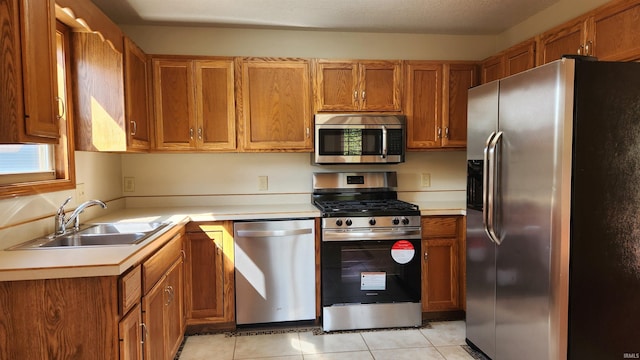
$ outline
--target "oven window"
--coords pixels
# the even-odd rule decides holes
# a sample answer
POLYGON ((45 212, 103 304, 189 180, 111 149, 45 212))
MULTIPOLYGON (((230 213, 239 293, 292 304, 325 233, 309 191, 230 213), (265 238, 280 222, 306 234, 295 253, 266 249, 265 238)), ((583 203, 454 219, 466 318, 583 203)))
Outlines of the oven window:
POLYGON ((420 302, 421 275, 420 258, 420 240, 409 240, 415 249, 415 254, 410 261, 401 263, 395 260, 392 255, 391 248, 396 243, 395 239, 383 241, 346 241, 322 242, 322 298, 323 306, 328 306, 336 304, 365 303, 420 302))
POLYGON ((319 150, 321 155, 336 155, 351 156, 374 155, 380 155, 382 152, 382 130, 378 129, 319 129, 319 137, 320 145, 319 150))

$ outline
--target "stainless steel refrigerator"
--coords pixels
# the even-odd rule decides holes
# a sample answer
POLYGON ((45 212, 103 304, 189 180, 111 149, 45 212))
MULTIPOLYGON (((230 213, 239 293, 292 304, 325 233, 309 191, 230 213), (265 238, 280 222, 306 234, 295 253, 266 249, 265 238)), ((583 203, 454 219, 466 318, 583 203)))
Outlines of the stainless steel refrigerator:
POLYGON ((466 337, 469 344, 494 360, 527 359, 617 359, 640 358, 640 63, 621 63, 590 61, 584 58, 565 58, 513 76, 470 89, 468 106, 467 267, 466 337))

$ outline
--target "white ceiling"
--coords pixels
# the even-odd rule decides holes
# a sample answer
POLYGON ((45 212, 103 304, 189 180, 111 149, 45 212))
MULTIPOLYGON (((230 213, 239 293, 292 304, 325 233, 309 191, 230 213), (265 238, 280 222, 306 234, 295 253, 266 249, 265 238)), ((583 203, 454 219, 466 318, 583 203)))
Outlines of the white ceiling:
POLYGON ((265 28, 338 31, 388 32, 447 34, 496 34, 505 30, 560 0, 91 0, 118 24, 140 25, 147 24, 265 28))

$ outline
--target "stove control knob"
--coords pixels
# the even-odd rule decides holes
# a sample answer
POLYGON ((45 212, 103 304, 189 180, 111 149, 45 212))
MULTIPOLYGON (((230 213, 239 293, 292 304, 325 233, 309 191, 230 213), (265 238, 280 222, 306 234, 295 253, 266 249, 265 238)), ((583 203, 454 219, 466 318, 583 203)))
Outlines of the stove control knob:
POLYGON ((393 218, 392 222, 394 225, 398 225, 400 222, 401 221, 397 218, 393 218))
POLYGON ((345 223, 346 223, 347 226, 351 226, 352 225, 352 221, 351 219, 347 219, 345 223))
POLYGON ((342 226, 343 222, 341 219, 337 219, 335 223, 337 226, 342 226))
POLYGON ((374 224, 375 226, 376 222, 375 218, 371 218, 370 220, 369 218, 369 224, 373 226, 374 224))
POLYGON ((402 218, 402 222, 404 225, 408 225, 409 223, 409 219, 405 217, 402 218))

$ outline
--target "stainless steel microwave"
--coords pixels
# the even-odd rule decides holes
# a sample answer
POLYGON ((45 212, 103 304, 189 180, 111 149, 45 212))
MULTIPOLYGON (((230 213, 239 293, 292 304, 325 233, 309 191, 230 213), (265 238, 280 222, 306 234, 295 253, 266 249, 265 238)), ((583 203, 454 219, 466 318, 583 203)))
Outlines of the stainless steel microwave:
POLYGON ((371 164, 380 163, 391 164, 404 162, 405 158, 406 138, 406 117, 402 115, 376 114, 315 114, 315 142, 313 158, 313 162, 317 164, 371 164))

